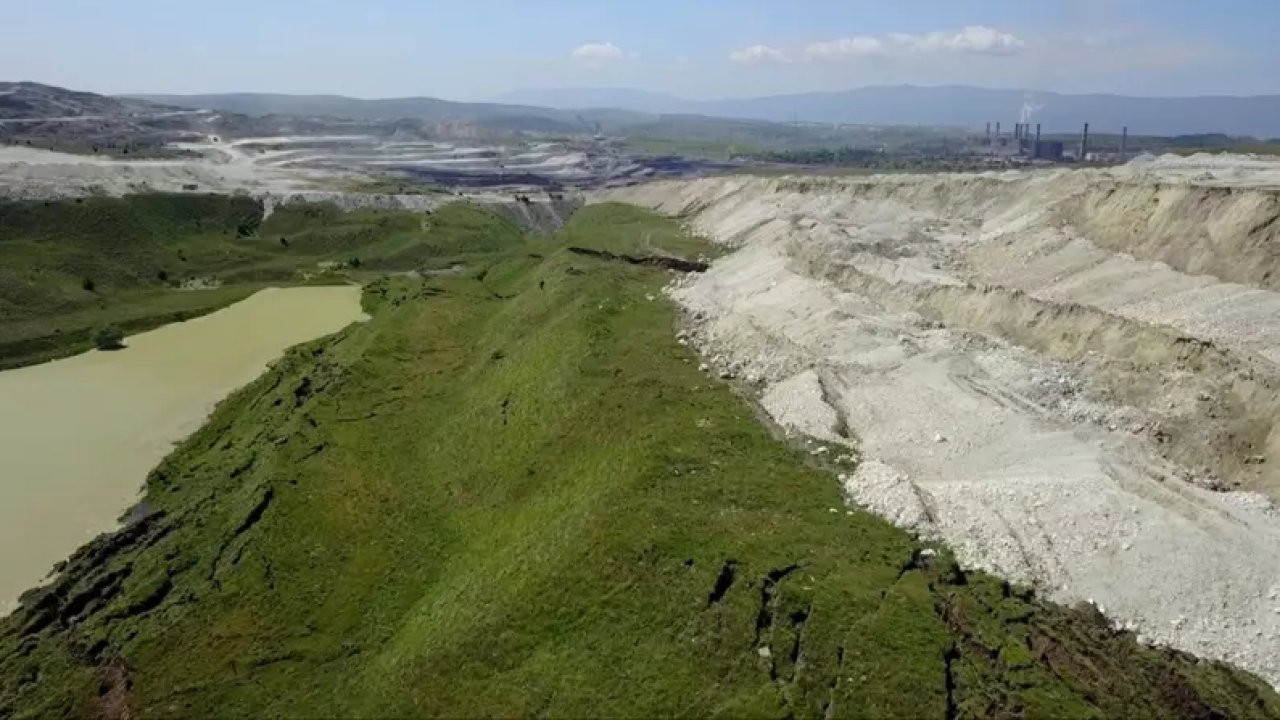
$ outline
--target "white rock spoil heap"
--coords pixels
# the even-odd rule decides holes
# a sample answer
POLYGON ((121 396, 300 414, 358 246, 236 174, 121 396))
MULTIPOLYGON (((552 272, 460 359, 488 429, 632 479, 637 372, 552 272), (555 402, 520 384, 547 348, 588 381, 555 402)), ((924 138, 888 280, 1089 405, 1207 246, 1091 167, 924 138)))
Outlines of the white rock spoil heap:
POLYGON ((669 291, 687 313, 689 338, 707 356, 709 369, 749 383, 763 406, 787 431, 857 449, 861 463, 843 480, 849 499, 915 531, 947 540, 964 562, 1034 586, 1059 602, 1091 601, 1144 640, 1235 663, 1280 685, 1280 425, 1280 163, 1257 158, 1148 159, 1119 169, 847 178, 716 178, 613 190, 602 198, 632 202, 688 218, 692 229, 734 249, 704 274, 687 277, 669 291))

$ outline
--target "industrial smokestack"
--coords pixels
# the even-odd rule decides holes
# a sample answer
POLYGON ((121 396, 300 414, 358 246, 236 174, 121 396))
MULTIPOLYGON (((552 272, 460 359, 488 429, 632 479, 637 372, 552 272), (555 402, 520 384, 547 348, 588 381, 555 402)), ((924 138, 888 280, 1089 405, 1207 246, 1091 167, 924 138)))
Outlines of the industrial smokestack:
POLYGON ((1085 122, 1084 125, 1080 144, 1080 148, 1078 160, 1083 162, 1086 158, 1088 147, 1089 127, 1089 123, 1085 122))
POLYGON ((1122 134, 1120 150, 1122 160, 1126 155, 1127 151, 1127 145, 1128 129, 1126 125, 1122 130, 1122 134))

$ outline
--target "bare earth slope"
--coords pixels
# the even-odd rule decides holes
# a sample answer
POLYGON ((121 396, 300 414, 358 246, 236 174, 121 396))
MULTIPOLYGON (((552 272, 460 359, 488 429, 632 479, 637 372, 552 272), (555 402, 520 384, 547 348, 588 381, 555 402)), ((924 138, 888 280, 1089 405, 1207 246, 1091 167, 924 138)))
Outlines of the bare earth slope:
POLYGON ((863 462, 844 482, 850 498, 915 531, 948 539, 964 561, 1037 586, 1061 601, 1092 599, 1111 617, 1150 641, 1236 662, 1280 685, 1280 430, 1274 427, 1280 403, 1280 164, 1255 159, 1154 159, 1113 170, 841 179, 732 177, 630 187, 607 196, 685 216, 696 230, 736 249, 704 275, 691 277, 670 291, 688 313, 691 337, 719 373, 742 378, 775 420, 796 433, 859 450, 863 462))

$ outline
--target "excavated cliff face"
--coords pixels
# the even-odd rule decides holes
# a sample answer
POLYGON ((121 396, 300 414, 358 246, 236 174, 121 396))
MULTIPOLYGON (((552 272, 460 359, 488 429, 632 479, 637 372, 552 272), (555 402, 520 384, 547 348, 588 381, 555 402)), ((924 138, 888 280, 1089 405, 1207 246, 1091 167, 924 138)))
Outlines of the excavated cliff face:
POLYGON ((1280 685, 1280 381, 1280 164, 1256 160, 1195 158, 1138 163, 1112 170, 827 178, 717 178, 624 188, 603 195, 685 217, 694 230, 734 249, 703 275, 691 276, 670 290, 689 317, 689 333, 717 373, 740 379, 781 426, 823 444, 848 446, 861 457, 857 471, 841 478, 850 498, 913 530, 947 539, 967 562, 1031 584, 1062 601, 1090 599, 1148 640, 1239 663, 1280 685))

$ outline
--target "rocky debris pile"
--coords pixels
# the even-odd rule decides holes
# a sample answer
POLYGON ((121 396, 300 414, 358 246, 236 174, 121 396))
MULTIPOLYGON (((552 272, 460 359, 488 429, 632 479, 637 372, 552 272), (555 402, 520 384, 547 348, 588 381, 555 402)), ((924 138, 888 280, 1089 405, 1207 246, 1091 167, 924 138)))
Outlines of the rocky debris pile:
MULTIPOLYGON (((702 274, 683 277, 667 290, 686 312, 685 341, 703 353, 705 372, 741 383, 784 431, 828 446, 856 448, 862 462, 840 478, 851 500, 917 532, 948 541, 963 562, 1027 584, 1067 604, 1093 598, 1115 625, 1139 631, 1142 639, 1237 663, 1280 685, 1280 604, 1271 597, 1280 586, 1280 522, 1273 502, 1261 494, 1220 491, 1266 477, 1268 451, 1231 446, 1231 437, 1266 432, 1273 372, 1251 353, 1272 348, 1260 316, 1242 336, 1227 326, 1174 315, 1185 331, 1203 327, 1221 337, 1222 347, 1149 323, 1167 287, 1198 293, 1175 267, 1138 261, 1119 252, 1121 215, 1108 219, 1100 246, 1062 220, 1108 179, 1097 174, 1030 173, 998 176, 890 177, 865 180, 723 178, 637 187, 609 195, 688 217, 695 230, 735 249, 702 274)), ((1212 309, 1219 316, 1235 298, 1257 305, 1257 292, 1230 291, 1212 309)), ((1149 193, 1139 186, 1105 195, 1149 193)), ((1180 195, 1170 207, 1191 207, 1180 195)), ((1129 212, 1148 212, 1148 199, 1129 212)))

